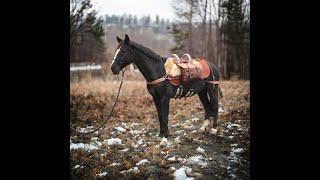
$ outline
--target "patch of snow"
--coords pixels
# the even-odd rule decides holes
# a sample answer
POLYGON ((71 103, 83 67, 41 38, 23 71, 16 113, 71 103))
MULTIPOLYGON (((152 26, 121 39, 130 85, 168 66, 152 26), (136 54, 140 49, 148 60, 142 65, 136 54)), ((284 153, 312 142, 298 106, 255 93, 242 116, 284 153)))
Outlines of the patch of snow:
POLYGON ((223 113, 224 111, 224 109, 220 107, 219 107, 218 111, 219 113, 223 113))
POLYGON ((98 137, 93 137, 92 136, 91 141, 97 141, 98 139, 98 137))
POLYGON ((135 149, 136 149, 140 146, 138 144, 134 144, 131 146, 135 149))
POLYGON ((207 162, 206 164, 205 159, 202 155, 195 155, 197 156, 193 156, 189 157, 187 161, 188 163, 197 164, 201 166, 207 166, 207 162))
POLYGON ((120 172, 121 174, 124 173, 134 171, 132 172, 138 173, 141 171, 137 168, 139 167, 134 167, 128 170, 124 170, 120 172))
POLYGON ((230 139, 233 139, 235 137, 233 136, 229 136, 230 139))
POLYGON ((143 144, 143 139, 141 139, 136 143, 139 145, 143 144))
POLYGON ((115 127, 116 130, 120 132, 126 132, 126 129, 125 129, 121 127, 115 127))
POLYGON ((84 168, 84 166, 76 165, 75 164, 74 169, 83 168, 84 168))
POLYGON ((186 168, 182 167, 180 168, 174 172, 174 180, 186 180, 184 179, 188 178, 186 172, 185 173, 185 169, 186 168))
POLYGON ((205 149, 204 149, 200 147, 199 147, 195 150, 200 153, 205 153, 205 149))
POLYGON ((109 165, 107 166, 119 166, 121 164, 119 163, 113 163, 109 165))
POLYGON ((232 150, 231 151, 238 154, 244 152, 244 149, 242 148, 232 148, 232 150))
POLYGON ((196 122, 200 119, 198 118, 194 117, 196 118, 192 118, 191 120, 192 122, 196 122))
POLYGON ((214 159, 210 157, 209 156, 209 160, 212 161, 214 159))
POLYGON ((181 141, 179 136, 178 136, 174 139, 174 143, 179 144, 181 141))
POLYGON ((142 133, 142 131, 134 130, 130 130, 130 132, 129 133, 133 135, 137 135, 142 133))
POLYGON ((181 161, 185 161, 183 160, 185 159, 181 158, 176 159, 181 162, 181 161))
POLYGON ((183 166, 183 167, 180 168, 174 172, 174 180, 192 180, 195 178, 191 177, 193 178, 188 177, 186 171, 190 171, 190 169, 193 170, 190 168, 188 167, 183 166))
POLYGON ((146 159, 142 159, 144 160, 140 160, 137 164, 136 162, 136 166, 138 166, 147 162, 149 161, 146 159))
POLYGON ((102 69, 102 66, 100 65, 88 65, 84 66, 74 66, 70 67, 70 71, 76 71, 91 70, 97 70, 102 69))
POLYGON ((190 132, 192 133, 196 133, 198 131, 194 130, 192 131, 190 132))
POLYGON ((130 149, 126 148, 119 151, 123 152, 126 152, 130 149))
POLYGON ((96 174, 97 176, 102 177, 107 175, 107 172, 103 172, 99 174, 96 174))
POLYGON ((170 161, 176 161, 176 157, 174 156, 167 159, 170 161))
POLYGON ((240 128, 241 126, 242 125, 236 124, 231 124, 232 127, 240 128))
POLYGON ((231 147, 235 147, 239 145, 237 144, 231 144, 231 147))
POLYGON ((133 123, 129 126, 131 127, 141 125, 138 123, 133 123))
POLYGON ((70 150, 73 149, 84 149, 86 152, 87 150, 90 151, 95 149, 99 149, 98 147, 91 144, 76 143, 71 143, 70 146, 70 150))
POLYGON ((169 168, 173 171, 177 169, 174 167, 169 168))
POLYGON ((175 131, 174 134, 175 135, 179 135, 183 133, 185 131, 183 130, 177 130, 179 131, 175 131))
POLYGON ((173 124, 175 125, 171 125, 171 127, 177 127, 181 125, 179 124, 173 124))
POLYGON ((107 144, 110 145, 120 145, 121 143, 121 139, 117 138, 110 138, 112 139, 107 139, 107 144))

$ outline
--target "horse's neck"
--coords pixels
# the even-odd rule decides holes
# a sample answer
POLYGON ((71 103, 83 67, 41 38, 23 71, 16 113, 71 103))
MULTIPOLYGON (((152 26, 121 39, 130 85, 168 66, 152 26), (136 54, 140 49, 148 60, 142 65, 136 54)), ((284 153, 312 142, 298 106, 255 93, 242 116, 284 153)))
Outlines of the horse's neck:
POLYGON ((151 81, 160 78, 165 75, 164 64, 162 61, 152 59, 144 54, 140 52, 137 52, 136 55, 135 59, 135 63, 138 68, 144 77, 147 81, 151 81))

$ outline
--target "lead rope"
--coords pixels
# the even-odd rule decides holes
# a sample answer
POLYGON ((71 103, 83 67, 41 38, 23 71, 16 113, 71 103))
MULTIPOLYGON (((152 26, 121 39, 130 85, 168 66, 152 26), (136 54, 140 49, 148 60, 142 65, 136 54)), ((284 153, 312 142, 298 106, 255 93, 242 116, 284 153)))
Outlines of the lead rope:
POLYGON ((107 122, 110 118, 113 111, 117 102, 120 92, 123 82, 124 74, 126 70, 126 69, 125 67, 123 71, 122 69, 122 73, 121 82, 119 86, 118 92, 116 98, 116 99, 109 114, 105 120, 100 126, 93 130, 88 132, 81 132, 72 127, 72 125, 70 125, 70 129, 79 134, 88 135, 86 134, 91 134, 101 129, 107 122))

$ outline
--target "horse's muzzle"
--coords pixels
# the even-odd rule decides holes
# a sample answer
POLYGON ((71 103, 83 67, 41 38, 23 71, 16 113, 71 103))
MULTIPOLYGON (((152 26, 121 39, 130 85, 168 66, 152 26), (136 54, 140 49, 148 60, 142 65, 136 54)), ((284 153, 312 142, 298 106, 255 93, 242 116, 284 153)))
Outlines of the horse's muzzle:
POLYGON ((116 66, 112 66, 111 69, 111 70, 114 75, 119 74, 120 70, 120 67, 116 66))

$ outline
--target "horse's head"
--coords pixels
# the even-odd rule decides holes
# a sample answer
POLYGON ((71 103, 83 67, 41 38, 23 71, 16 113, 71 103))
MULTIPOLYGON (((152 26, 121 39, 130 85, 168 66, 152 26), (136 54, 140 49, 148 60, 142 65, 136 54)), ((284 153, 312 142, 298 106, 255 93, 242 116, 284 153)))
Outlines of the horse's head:
POLYGON ((111 69, 114 75, 115 74, 119 74, 120 69, 121 70, 128 65, 133 62, 134 59, 133 54, 133 50, 129 43, 129 37, 126 33, 125 35, 125 39, 123 40, 121 40, 118 36, 117 39, 118 43, 119 43, 115 52, 115 54, 111 65, 111 69))

